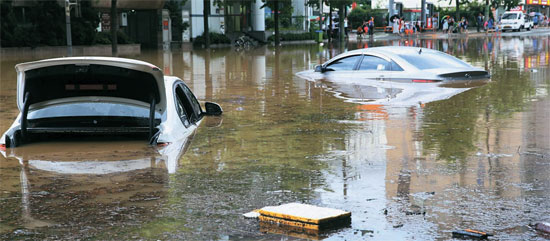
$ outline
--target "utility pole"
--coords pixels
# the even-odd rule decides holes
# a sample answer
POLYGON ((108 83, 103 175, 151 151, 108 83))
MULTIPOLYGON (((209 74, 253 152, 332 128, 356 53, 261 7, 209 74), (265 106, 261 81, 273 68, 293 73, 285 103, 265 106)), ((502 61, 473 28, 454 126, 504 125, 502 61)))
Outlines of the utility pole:
POLYGON ((111 39, 112 51, 112 56, 117 57, 118 55, 118 42, 117 38, 118 26, 117 5, 117 0, 111 0, 111 17, 110 15, 111 30, 110 28, 111 33, 112 41, 111 39))
POLYGON ((66 29, 67 49, 67 56, 72 56, 72 41, 71 24, 70 15, 71 5, 75 5, 77 3, 72 3, 68 0, 65 0, 65 5, 66 25, 66 29))
POLYGON ((420 23, 421 30, 422 28, 423 30, 426 25, 426 0, 421 0, 421 20, 420 18, 421 24, 420 23))
POLYGON ((319 30, 322 31, 323 31, 323 5, 322 0, 319 0, 319 30))
POLYGON ((203 13, 204 17, 203 20, 204 28, 205 44, 205 48, 208 49, 210 44, 209 27, 209 21, 208 21, 210 10, 210 1, 208 0, 204 0, 203 5, 203 13))

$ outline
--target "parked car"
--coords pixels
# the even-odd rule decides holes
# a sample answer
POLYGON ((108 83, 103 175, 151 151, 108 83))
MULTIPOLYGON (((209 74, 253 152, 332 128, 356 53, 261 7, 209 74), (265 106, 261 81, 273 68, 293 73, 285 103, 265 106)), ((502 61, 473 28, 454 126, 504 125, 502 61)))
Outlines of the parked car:
POLYGON ((17 105, 20 112, 10 128, 0 137, 0 145, 5 148, 15 147, 28 142, 57 137, 74 136, 78 137, 97 136, 121 136, 146 139, 152 144, 177 142, 188 137, 205 115, 222 115, 222 108, 217 104, 206 101, 204 110, 187 85, 175 76, 164 76, 159 68, 149 63, 131 59, 107 57, 69 57, 43 60, 16 65, 17 76, 17 105))
POLYGON ((520 11, 506 11, 501 17, 501 22, 500 20, 501 27, 503 32, 508 31, 506 30, 520 31, 524 29, 530 30, 533 26, 533 22, 529 20, 527 15, 520 11))
POLYGON ((329 77, 374 79, 381 81, 390 81, 408 83, 420 83, 441 82, 445 83, 465 81, 467 82, 476 79, 485 79, 490 77, 489 73, 482 69, 474 67, 467 63, 457 58, 439 51, 425 48, 393 46, 378 47, 354 50, 339 55, 329 60, 323 64, 316 66, 314 70, 298 73, 298 75, 318 75, 311 78, 322 78, 329 77))

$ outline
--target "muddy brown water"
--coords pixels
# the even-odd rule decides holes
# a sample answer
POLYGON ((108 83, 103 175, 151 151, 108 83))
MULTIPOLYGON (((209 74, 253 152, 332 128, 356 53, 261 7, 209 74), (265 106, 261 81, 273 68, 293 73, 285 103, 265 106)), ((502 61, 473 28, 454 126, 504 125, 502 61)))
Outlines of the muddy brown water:
MULTIPOLYGON (((543 221, 550 222, 550 47, 550 36, 535 37, 485 37, 481 38, 402 40, 350 43, 345 46, 289 45, 277 49, 267 46, 240 52, 229 48, 206 51, 147 51, 138 56, 123 56, 152 62, 169 74, 179 76, 189 85, 200 100, 218 102, 225 111, 221 119, 207 118, 201 125, 190 143, 181 157, 174 160, 142 141, 76 141, 56 140, 19 147, 6 158, 0 155, 0 239, 102 239, 271 240, 308 238, 338 240, 450 240, 452 230, 471 228, 492 233, 497 240, 542 240, 548 237, 534 230, 530 225, 543 221), (372 98, 391 100, 396 94, 380 87, 353 85, 343 86, 325 81, 308 81, 294 75, 346 50, 380 45, 424 46, 444 51, 491 72, 491 82, 478 87, 454 92, 431 101, 417 101, 420 91, 410 99, 394 105, 382 102, 372 102, 372 98), (352 211, 352 222, 350 226, 319 234, 290 232, 261 226, 257 220, 242 218, 242 214, 258 208, 288 202, 300 202, 352 211)), ((1 60, 0 131, 5 132, 17 114, 15 64, 23 61, 1 60)))

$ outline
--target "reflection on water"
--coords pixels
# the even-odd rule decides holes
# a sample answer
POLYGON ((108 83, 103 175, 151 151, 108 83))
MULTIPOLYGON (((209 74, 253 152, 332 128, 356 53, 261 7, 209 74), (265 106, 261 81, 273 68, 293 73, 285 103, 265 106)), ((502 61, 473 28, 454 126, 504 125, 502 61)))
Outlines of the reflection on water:
MULTIPOLYGON (((169 239, 280 239, 281 234, 260 227, 257 221, 242 218, 241 214, 264 206, 290 202, 302 202, 352 211, 352 226, 324 234, 331 239, 343 240, 372 239, 379 240, 448 239, 453 229, 472 228, 494 233, 497 240, 544 239, 527 225, 549 218, 550 152, 550 107, 549 36, 517 38, 489 37, 450 39, 415 39, 353 43, 346 46, 299 45, 280 48, 262 47, 246 52, 236 52, 230 49, 197 50, 189 52, 147 52, 133 57, 153 63, 168 73, 181 77, 201 101, 216 101, 224 108, 223 122, 205 119, 187 148, 174 146, 171 155, 140 142, 94 143, 39 143, 19 148, 7 158, 0 157, 0 236, 4 239, 24 238, 169 239), (295 73, 308 69, 348 49, 371 47, 381 45, 400 45, 428 47, 446 52, 491 72, 493 81, 477 88, 448 88, 456 92, 445 93, 439 88, 434 89, 429 100, 417 99, 427 95, 408 95, 409 99, 399 99, 399 93, 419 93, 404 86, 348 86, 326 81, 314 82, 301 79, 295 73)), ((1 114, 0 131, 7 129, 18 112, 15 102, 15 62, 2 59, 0 84, 1 114)))

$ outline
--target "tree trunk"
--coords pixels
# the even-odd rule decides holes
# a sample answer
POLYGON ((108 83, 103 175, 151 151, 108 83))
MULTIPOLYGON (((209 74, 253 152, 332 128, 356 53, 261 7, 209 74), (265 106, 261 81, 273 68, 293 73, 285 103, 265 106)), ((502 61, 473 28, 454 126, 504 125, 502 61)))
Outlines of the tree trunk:
POLYGON ((333 25, 332 13, 333 11, 332 6, 333 5, 329 4, 329 43, 332 39, 333 35, 333 29, 332 25, 333 25))
POLYGON ((274 18, 275 30, 275 45, 278 46, 280 42, 279 29, 279 1, 275 0, 274 3, 274 14, 275 20, 274 18))
POLYGON ((340 8, 339 15, 339 38, 340 42, 343 42, 345 38, 345 34, 344 21, 343 21, 345 17, 345 6, 343 3, 340 8))
POLYGON ((454 21, 460 21, 460 17, 459 6, 460 3, 459 0, 456 0, 456 20, 454 21))
POLYGON ((111 26, 111 30, 112 42, 111 40, 112 48, 112 56, 117 57, 118 55, 118 42, 117 38, 118 26, 117 5, 117 0, 112 0, 111 3, 111 14, 110 18, 111 26))
POLYGON ((208 49, 210 44, 209 27, 209 21, 208 21, 210 9, 210 1, 208 0, 204 0, 203 13, 204 17, 203 18, 204 29, 205 43, 205 48, 207 48, 208 49))

